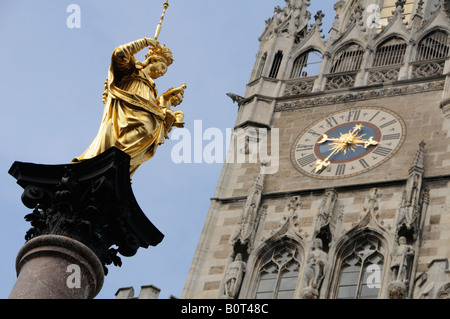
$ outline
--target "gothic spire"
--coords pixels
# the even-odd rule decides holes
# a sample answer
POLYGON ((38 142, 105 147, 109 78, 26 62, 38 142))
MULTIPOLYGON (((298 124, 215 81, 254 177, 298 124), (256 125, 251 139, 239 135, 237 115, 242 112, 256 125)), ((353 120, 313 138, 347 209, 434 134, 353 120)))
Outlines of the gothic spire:
POLYGON ((426 144, 425 141, 422 141, 419 145, 419 150, 418 150, 413 162, 413 164, 410 169, 409 172, 410 176, 411 175, 416 172, 423 173, 424 167, 424 152, 426 144))

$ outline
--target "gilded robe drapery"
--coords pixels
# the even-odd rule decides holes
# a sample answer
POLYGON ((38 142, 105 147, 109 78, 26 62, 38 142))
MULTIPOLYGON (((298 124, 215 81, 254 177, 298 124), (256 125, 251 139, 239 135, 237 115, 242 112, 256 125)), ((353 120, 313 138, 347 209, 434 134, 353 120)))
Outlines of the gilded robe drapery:
POLYGON ((106 84, 104 100, 105 106, 101 124, 97 135, 93 142, 82 155, 74 159, 74 163, 92 158, 112 147, 116 147, 131 156, 130 175, 132 175, 140 165, 154 156, 158 145, 163 144, 169 128, 165 126, 165 110, 157 105, 157 92, 156 87, 152 79, 140 69, 136 68, 136 62, 134 55, 149 45, 144 38, 119 47, 114 50, 106 84))

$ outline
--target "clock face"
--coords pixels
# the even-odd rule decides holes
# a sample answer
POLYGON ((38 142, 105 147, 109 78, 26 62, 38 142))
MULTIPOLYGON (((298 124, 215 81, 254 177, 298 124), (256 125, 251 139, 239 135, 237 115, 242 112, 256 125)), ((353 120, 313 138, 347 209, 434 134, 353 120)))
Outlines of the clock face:
POLYGON ((404 121, 399 115, 392 111, 381 107, 362 107, 348 109, 331 114, 314 123, 300 134, 295 141, 291 150, 291 162, 298 171, 310 177, 322 179, 336 179, 356 176, 378 167, 394 155, 402 145, 406 137, 406 126, 404 121))

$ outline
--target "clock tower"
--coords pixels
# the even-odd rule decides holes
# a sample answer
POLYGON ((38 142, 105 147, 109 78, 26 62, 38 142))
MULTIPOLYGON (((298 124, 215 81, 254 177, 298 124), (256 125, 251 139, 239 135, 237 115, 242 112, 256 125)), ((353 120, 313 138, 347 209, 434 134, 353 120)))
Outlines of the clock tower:
POLYGON ((240 106, 234 130, 238 147, 230 150, 230 154, 243 153, 247 161, 236 161, 230 156, 222 171, 183 292, 182 298, 268 299, 390 299, 449 298, 450 290, 450 124, 450 13, 448 0, 340 0, 334 5, 335 17, 327 39, 322 36, 321 29, 324 14, 320 11, 313 15, 308 11, 310 0, 287 0, 284 7, 277 6, 260 39, 260 47, 244 98, 231 95, 240 106), (270 145, 267 156, 261 155, 261 145, 270 145))

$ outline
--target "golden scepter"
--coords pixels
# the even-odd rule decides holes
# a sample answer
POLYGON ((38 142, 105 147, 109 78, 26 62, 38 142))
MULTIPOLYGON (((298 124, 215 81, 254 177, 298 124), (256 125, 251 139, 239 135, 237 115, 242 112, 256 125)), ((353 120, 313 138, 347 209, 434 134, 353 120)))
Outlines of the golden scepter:
MULTIPOLYGON (((182 83, 181 87, 176 88, 172 88, 170 89, 159 98, 163 101, 168 100, 170 100, 171 97, 184 92, 184 91, 187 87, 186 83, 182 83)), ((155 41, 157 41, 161 31, 163 20, 164 20, 166 11, 169 7, 169 1, 167 0, 166 1, 163 5, 164 8, 160 20, 159 24, 157 26, 154 38, 155 41)), ((172 125, 180 127, 184 127, 184 122, 182 122, 184 115, 180 118, 182 119, 177 119, 177 121, 180 120, 172 125)), ((170 109, 171 105, 172 106, 176 107, 178 105, 172 105, 172 102, 170 102, 167 107, 170 109)))
POLYGON ((167 9, 169 6, 168 0, 163 4, 164 8, 164 9, 155 33, 154 39, 157 41, 161 31, 162 25, 165 15, 165 13, 167 9))

